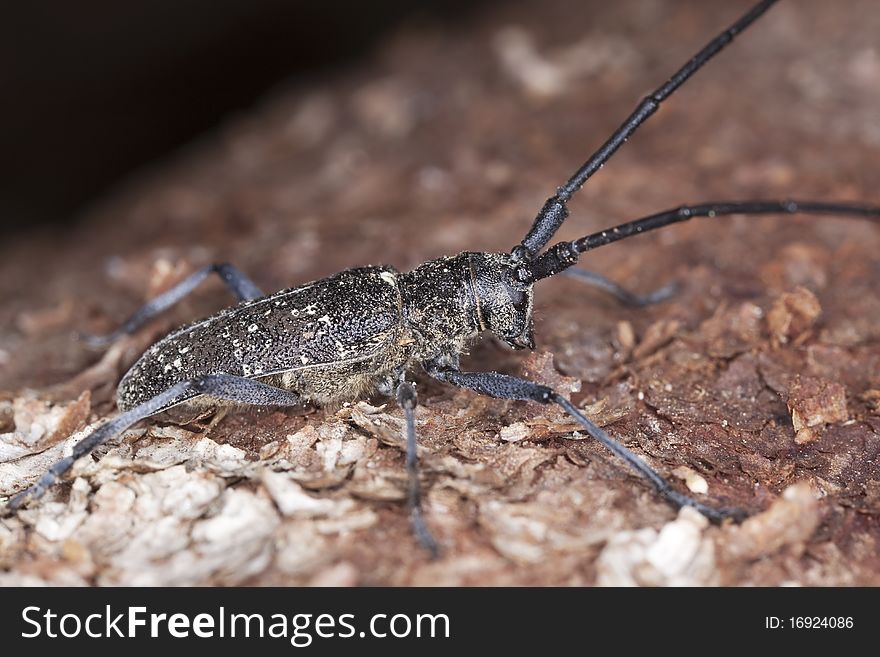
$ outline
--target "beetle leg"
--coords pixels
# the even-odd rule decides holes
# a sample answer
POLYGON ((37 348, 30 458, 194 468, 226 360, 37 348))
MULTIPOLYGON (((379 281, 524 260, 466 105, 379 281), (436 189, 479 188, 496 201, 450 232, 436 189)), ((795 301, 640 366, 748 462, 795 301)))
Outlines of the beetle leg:
POLYGON ((591 437, 598 441, 642 476, 650 481, 664 497, 677 507, 688 506, 692 507, 716 523, 728 518, 740 519, 746 515, 742 510, 711 507, 675 490, 672 485, 638 456, 628 449, 591 421, 570 402, 551 388, 523 379, 493 372, 480 373, 462 372, 458 370, 429 363, 425 368, 431 376, 459 387, 466 388, 487 396, 506 399, 532 401, 546 404, 551 402, 559 405, 581 425, 591 437))
POLYGON ((218 400, 235 402, 241 404, 267 406, 287 406, 299 404, 301 397, 295 393, 251 379, 225 374, 212 374, 177 383, 161 393, 106 422, 73 446, 72 454, 53 464, 39 480, 28 488, 14 495, 8 502, 8 508, 14 510, 30 499, 38 499, 72 467, 76 460, 90 453, 99 446, 139 421, 166 409, 182 401, 203 395, 218 400))
POLYGON ((406 462, 408 477, 408 503, 410 510, 410 517, 413 531, 420 544, 430 552, 434 559, 439 555, 439 546, 425 523, 421 500, 421 493, 418 472, 417 448, 415 418, 415 410, 417 403, 417 394, 414 384, 402 380, 396 390, 396 398, 405 415, 406 423, 406 462))
POLYGON ((674 295, 679 289, 679 284, 675 282, 669 283, 653 291, 643 295, 629 290, 612 280, 599 273, 579 268, 571 268, 563 272, 563 274, 587 284, 601 289, 615 297, 619 301, 627 306, 641 307, 665 301, 674 295))
POLYGON ((249 301, 264 296, 263 292, 244 274, 232 265, 225 263, 218 263, 201 268, 170 289, 147 302, 137 310, 117 329, 106 335, 83 335, 83 339, 92 346, 98 347, 105 346, 125 334, 131 334, 151 319, 180 301, 189 294, 212 273, 216 273, 239 301, 249 301))

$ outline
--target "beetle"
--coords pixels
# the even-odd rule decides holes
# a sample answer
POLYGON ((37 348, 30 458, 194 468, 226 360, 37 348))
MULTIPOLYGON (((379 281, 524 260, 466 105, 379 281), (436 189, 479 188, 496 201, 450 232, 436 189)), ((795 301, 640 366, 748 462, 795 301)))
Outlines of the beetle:
MULTIPOLYGON (((420 543, 434 554, 439 550, 422 514, 417 468, 415 418, 416 390, 405 375, 416 364, 437 380, 493 397, 560 405, 587 432, 654 485, 660 494, 676 506, 692 506, 714 521, 743 517, 741 510, 713 507, 676 490, 666 479, 599 427, 556 390, 518 377, 492 372, 462 372, 458 357, 479 334, 491 333, 515 350, 535 348, 533 317, 535 283, 570 271, 585 251, 692 218, 781 213, 880 217, 880 207, 812 201, 744 201, 703 203, 667 210, 574 240, 548 246, 568 215, 567 203, 580 189, 685 81, 779 0, 762 0, 704 47, 664 84, 643 99, 627 119, 542 207, 525 237, 508 252, 467 252, 431 260, 405 273, 387 265, 352 268, 330 277, 268 295, 229 263, 203 268, 138 310, 115 333, 92 341, 101 345, 140 326, 187 295, 212 273, 220 277, 241 303, 173 332, 148 349, 119 382, 117 406, 121 412, 75 445, 71 454, 51 467, 36 483, 12 497, 8 505, 13 510, 42 495, 80 458, 138 421, 181 404, 226 403, 259 405, 328 404, 354 399, 372 390, 396 398, 405 415, 406 463, 409 477, 408 500, 413 530, 420 543)), ((624 301, 644 303, 662 300, 672 291, 667 289, 643 298, 632 295, 598 273, 581 272, 579 278, 609 290, 624 301)))

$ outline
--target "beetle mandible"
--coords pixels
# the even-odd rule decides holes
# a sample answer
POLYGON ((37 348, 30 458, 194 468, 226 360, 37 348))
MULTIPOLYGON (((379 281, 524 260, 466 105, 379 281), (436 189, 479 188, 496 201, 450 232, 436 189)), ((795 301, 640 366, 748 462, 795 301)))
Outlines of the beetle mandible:
POLYGON ((625 302, 641 304, 662 300, 672 292, 667 288, 645 297, 634 296, 599 274, 570 269, 586 251, 691 218, 786 213, 880 217, 879 207, 812 201, 765 201, 709 202, 667 210, 569 242, 547 246, 568 215, 568 201, 660 107, 693 74, 778 1, 762 0, 701 50, 658 89, 644 98, 628 118, 542 207, 525 237, 508 252, 491 253, 469 252, 431 260, 404 274, 389 266, 370 266, 344 270, 334 276, 267 296, 243 274, 228 263, 207 266, 141 308, 112 334, 94 341, 102 343, 131 332, 187 295, 211 274, 218 274, 241 303, 172 333, 149 348, 122 379, 118 388, 118 414, 74 446, 72 454, 52 466, 38 481, 9 500, 9 508, 16 509, 30 499, 38 498, 83 456, 138 421, 177 405, 210 402, 281 406, 311 402, 321 405, 351 400, 372 391, 395 397, 405 414, 406 461, 409 478, 408 499, 414 534, 435 555, 439 548, 423 517, 417 471, 415 418, 416 390, 405 374, 416 364, 436 379, 492 397, 560 405, 584 430, 652 483, 675 506, 691 506, 715 521, 742 516, 740 510, 714 507, 676 490, 667 480, 593 422, 554 389, 518 377, 492 372, 465 372, 459 368, 459 356, 480 333, 492 333, 514 349, 535 348, 533 321, 534 283, 569 270, 586 282, 606 289, 625 302))

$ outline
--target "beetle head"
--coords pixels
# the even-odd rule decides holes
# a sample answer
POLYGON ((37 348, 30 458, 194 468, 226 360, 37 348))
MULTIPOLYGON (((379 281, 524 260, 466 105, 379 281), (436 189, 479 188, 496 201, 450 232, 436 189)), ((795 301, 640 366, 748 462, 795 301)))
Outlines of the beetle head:
POLYGON ((471 278, 477 305, 477 313, 481 329, 491 331, 514 349, 535 348, 533 320, 533 285, 521 286, 516 285, 511 275, 514 262, 510 254, 504 253, 472 253, 470 258, 471 278))

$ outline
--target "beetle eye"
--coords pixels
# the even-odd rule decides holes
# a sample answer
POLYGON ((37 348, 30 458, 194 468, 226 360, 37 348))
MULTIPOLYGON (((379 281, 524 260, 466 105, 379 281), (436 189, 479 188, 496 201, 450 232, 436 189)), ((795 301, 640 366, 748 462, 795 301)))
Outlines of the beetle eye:
POLYGON ((511 301, 514 306, 518 308, 522 306, 526 299, 524 291, 518 289, 511 286, 508 286, 507 290, 511 301))

